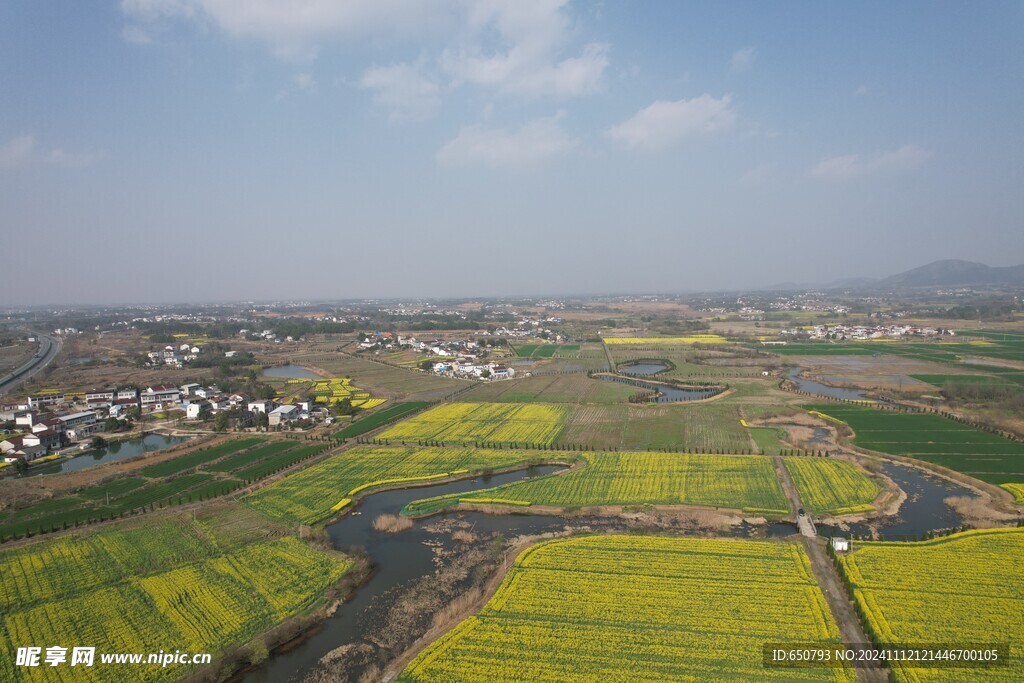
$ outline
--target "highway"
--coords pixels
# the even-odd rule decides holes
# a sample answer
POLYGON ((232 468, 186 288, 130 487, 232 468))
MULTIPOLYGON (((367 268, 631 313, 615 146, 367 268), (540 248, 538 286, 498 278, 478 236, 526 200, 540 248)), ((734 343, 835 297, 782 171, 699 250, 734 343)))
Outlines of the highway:
POLYGON ((48 366, 56 356, 61 346, 59 340, 51 336, 43 334, 36 334, 40 344, 39 349, 31 359, 21 366, 10 373, 0 378, 0 395, 5 394, 36 375, 48 366))

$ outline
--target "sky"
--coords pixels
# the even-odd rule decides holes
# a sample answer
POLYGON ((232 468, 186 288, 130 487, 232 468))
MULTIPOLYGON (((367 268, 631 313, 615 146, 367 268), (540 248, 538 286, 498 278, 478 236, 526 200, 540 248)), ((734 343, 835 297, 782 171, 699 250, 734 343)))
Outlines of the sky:
POLYGON ((1024 2, 759 2, 407 0, 9 0, 0 6, 0 306, 353 298, 514 296, 736 290, 785 282, 820 283, 848 277, 889 275, 939 259, 962 258, 997 266, 1024 263, 1024 2))

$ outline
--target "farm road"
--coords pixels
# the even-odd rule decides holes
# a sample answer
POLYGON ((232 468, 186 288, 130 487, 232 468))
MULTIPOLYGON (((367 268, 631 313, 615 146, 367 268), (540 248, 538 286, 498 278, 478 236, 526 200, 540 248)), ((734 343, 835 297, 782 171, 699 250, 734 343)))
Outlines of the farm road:
MULTIPOLYGON (((848 596, 830 557, 825 552, 826 540, 816 537, 807 539, 806 546, 814 575, 836 621, 839 627, 843 642, 847 644, 862 644, 870 642, 863 630, 854 610, 853 603, 848 596)), ((884 683, 888 680, 888 670, 881 668, 858 667, 856 670, 859 681, 863 683, 884 683)))

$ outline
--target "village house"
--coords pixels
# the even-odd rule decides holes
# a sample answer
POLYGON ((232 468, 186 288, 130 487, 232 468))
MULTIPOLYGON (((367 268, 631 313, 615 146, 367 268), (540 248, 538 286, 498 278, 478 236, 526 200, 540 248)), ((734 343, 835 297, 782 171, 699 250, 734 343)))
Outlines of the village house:
POLYGON ((273 400, 267 399, 260 399, 262 400, 250 401, 248 404, 247 408, 250 412, 259 413, 264 413, 268 414, 275 408, 276 404, 273 400))
POLYGON ((268 425, 275 426, 282 424, 290 423, 303 418, 307 415, 298 406, 286 404, 273 409, 268 415, 268 425))
POLYGON ((205 410, 212 411, 210 403, 206 401, 194 401, 187 404, 185 411, 187 419, 194 420, 199 419, 201 413, 205 410))
POLYGON ((169 405, 173 405, 178 403, 181 395, 179 389, 174 386, 157 385, 149 388, 140 395, 141 403, 143 408, 155 409, 169 405))

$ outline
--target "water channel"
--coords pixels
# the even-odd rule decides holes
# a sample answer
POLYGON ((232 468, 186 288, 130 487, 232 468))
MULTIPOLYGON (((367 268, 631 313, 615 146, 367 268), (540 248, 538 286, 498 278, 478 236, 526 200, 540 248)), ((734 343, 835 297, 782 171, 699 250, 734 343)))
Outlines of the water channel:
POLYGON ((118 461, 165 449, 187 441, 191 437, 179 436, 168 436, 152 433, 142 437, 113 442, 102 448, 92 450, 76 456, 38 465, 33 465, 23 474, 14 475, 13 473, 5 476, 14 476, 25 477, 78 471, 105 463, 118 461))
POLYGON ((649 376, 664 372, 670 369, 666 363, 655 361, 641 361, 620 365, 618 369, 622 374, 638 376, 649 376))
POLYGON ((882 464, 882 472, 891 479, 906 493, 907 497, 896 514, 867 523, 863 522, 848 524, 848 531, 824 525, 818 525, 818 533, 823 536, 856 534, 860 536, 872 536, 872 527, 876 527, 881 537, 887 540, 915 539, 931 531, 941 531, 959 527, 965 523, 963 517, 943 501, 950 496, 978 497, 971 489, 913 466, 887 461, 882 464))
POLYGON ((721 392, 721 387, 683 387, 665 383, 646 381, 634 377, 652 376, 671 369, 666 363, 655 361, 641 361, 626 364, 619 366, 618 371, 629 377, 614 375, 595 375, 599 380, 618 382, 643 389, 659 392, 655 402, 660 403, 666 403, 707 399, 721 392))

